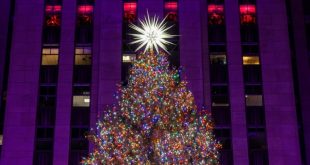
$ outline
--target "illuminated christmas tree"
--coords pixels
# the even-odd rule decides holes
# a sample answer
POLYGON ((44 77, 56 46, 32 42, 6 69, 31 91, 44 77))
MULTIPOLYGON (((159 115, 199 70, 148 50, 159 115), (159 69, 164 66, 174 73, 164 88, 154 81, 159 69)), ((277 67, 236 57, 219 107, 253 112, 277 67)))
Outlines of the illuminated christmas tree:
POLYGON ((171 43, 166 40, 175 36, 165 33, 170 27, 166 28, 164 21, 159 22, 157 17, 151 18, 147 15, 144 21, 140 21, 142 28, 132 24, 131 28, 135 29, 140 34, 131 34, 134 38, 133 44, 141 44, 137 49, 146 48, 138 56, 129 72, 129 76, 128 83, 126 87, 119 86, 118 94, 116 94, 117 104, 107 108, 97 124, 97 130, 87 136, 94 144, 94 148, 87 158, 83 159, 82 164, 192 164, 219 164, 219 157, 218 150, 221 146, 215 139, 212 133, 213 127, 210 116, 205 110, 198 111, 193 95, 187 87, 187 82, 179 78, 179 70, 169 68, 166 45, 171 43))

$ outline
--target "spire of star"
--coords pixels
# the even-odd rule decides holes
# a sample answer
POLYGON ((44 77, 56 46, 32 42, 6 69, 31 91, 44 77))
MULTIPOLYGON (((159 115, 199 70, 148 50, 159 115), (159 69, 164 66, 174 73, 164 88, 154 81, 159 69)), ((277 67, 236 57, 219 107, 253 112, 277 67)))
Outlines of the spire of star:
POLYGON ((134 50, 137 51, 143 48, 144 48, 144 53, 148 50, 152 50, 155 48, 156 52, 159 52, 159 48, 163 49, 165 52, 169 53, 166 46, 170 44, 173 45, 175 44, 166 40, 174 37, 178 35, 172 35, 167 33, 167 29, 168 31, 172 26, 166 27, 165 18, 160 22, 159 21, 159 17, 155 15, 154 17, 150 18, 148 11, 146 17, 144 17, 144 20, 139 20, 141 27, 140 27, 132 23, 128 26, 138 32, 134 34, 128 34, 132 36, 133 36, 134 41, 130 42, 130 44, 136 44, 140 45, 134 50))

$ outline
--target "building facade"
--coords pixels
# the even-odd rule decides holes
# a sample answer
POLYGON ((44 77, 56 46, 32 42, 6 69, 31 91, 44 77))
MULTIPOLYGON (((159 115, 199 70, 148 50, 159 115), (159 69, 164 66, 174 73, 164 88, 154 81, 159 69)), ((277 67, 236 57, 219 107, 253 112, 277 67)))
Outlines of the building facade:
POLYGON ((0 20, 0 107, 0 164, 8 165, 12 164, 19 165, 78 164, 82 156, 86 156, 91 146, 84 137, 85 133, 95 126, 98 115, 103 113, 105 106, 115 103, 114 94, 117 89, 116 84, 126 85, 127 71, 135 57, 134 49, 129 45, 130 39, 126 34, 130 33, 129 22, 138 23, 138 18, 144 17, 147 11, 151 14, 166 18, 168 24, 174 24, 170 32, 181 35, 172 41, 177 44, 168 48, 171 52, 170 61, 171 65, 177 67, 182 66, 198 106, 205 106, 211 111, 216 127, 215 134, 224 146, 221 151, 221 162, 225 165, 235 164, 276 165, 292 164, 300 165, 310 163, 310 143, 306 139, 310 139, 310 116, 308 108, 310 103, 310 68, 310 32, 309 9, 305 7, 306 1, 248 0, 98 0, 29 0, 0 0, 0 12, 2 16, 0 20))

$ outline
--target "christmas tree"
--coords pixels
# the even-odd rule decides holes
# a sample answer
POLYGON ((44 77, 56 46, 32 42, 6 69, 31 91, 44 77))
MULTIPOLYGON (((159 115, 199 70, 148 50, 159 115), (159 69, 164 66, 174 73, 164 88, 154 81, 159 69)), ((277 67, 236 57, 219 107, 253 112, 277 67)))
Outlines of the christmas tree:
POLYGON ((142 28, 132 24, 131 27, 139 32, 139 34, 131 34, 135 38, 134 44, 141 44, 137 49, 138 50, 145 46, 145 50, 138 55, 129 72, 129 77, 127 86, 123 87, 119 84, 119 90, 115 97, 119 101, 115 105, 108 107, 98 122, 96 130, 86 136, 94 143, 94 148, 87 158, 83 159, 82 164, 219 164, 219 157, 218 150, 221 146, 215 139, 212 133, 213 127, 210 116, 204 109, 199 111, 195 104, 193 95, 187 87, 187 82, 180 79, 180 71, 176 69, 170 69, 169 66, 166 44, 173 44, 166 40, 174 35, 165 34, 167 30, 164 21, 159 22, 157 17, 151 18, 147 15, 144 21, 140 21, 142 28))

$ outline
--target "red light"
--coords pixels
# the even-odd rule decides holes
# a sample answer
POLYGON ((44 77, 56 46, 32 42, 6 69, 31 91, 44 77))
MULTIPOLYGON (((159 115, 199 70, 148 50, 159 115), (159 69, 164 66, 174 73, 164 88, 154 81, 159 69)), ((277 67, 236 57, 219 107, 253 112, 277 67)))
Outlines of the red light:
POLYGON ((93 11, 93 6, 91 5, 82 5, 78 7, 78 13, 81 14, 86 14, 94 12, 93 11))
POLYGON ((208 5, 208 13, 223 13, 224 12, 224 8, 223 5, 217 5, 212 4, 208 5))
POLYGON ((240 13, 241 23, 244 24, 256 23, 256 15, 255 17, 256 11, 256 7, 255 5, 247 4, 245 5, 240 5, 240 13))
POLYGON ((46 23, 47 26, 60 26, 60 16, 58 15, 49 15, 51 16, 47 16, 46 23))
POLYGON ((136 9, 137 5, 136 2, 127 2, 129 3, 124 3, 124 12, 130 13, 134 13, 135 14, 136 13, 136 9))
POLYGON ((219 5, 211 4, 209 5, 208 6, 208 23, 212 25, 220 25, 224 24, 224 7, 223 5, 219 5))
POLYGON ((61 12, 62 7, 59 5, 53 5, 55 6, 51 5, 47 5, 45 9, 46 12, 61 12))
POLYGON ((136 21, 136 10, 137 6, 136 2, 128 2, 124 3, 124 19, 130 22, 134 21, 135 19, 136 21))
POLYGON ((256 12, 256 6, 254 5, 240 5, 240 13, 243 14, 255 14, 256 12))
POLYGON ((166 2, 165 5, 165 9, 171 11, 177 11, 178 6, 177 2, 166 2))

